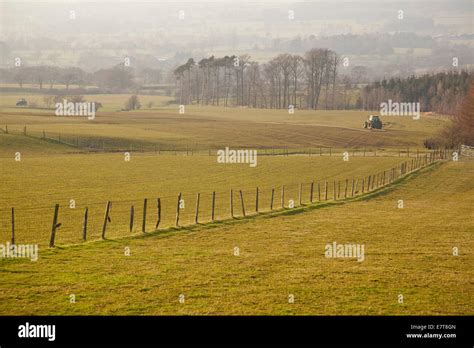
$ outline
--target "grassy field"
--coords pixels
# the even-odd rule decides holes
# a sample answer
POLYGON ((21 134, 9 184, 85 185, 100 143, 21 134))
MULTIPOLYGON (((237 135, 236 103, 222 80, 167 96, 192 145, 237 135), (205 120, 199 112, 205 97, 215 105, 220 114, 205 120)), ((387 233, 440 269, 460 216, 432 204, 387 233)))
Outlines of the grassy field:
POLYGON ((132 154, 130 162, 124 161, 123 154, 48 154, 44 155, 23 155, 21 162, 15 162, 13 158, 0 158, 2 181, 9 184, 0 186, 0 236, 8 239, 11 207, 16 209, 17 242, 35 242, 45 245, 49 238, 54 204, 58 203, 61 207, 60 218, 63 224, 58 235, 58 243, 79 242, 82 237, 82 218, 85 207, 89 207, 89 218, 90 238, 99 238, 106 201, 113 201, 112 220, 109 229, 109 236, 129 235, 129 211, 132 204, 137 214, 135 232, 140 231, 141 216, 143 211, 143 197, 150 200, 148 211, 149 229, 153 229, 157 218, 156 198, 160 197, 162 206, 162 226, 174 225, 177 196, 180 191, 185 204, 181 212, 181 224, 191 224, 194 220, 196 194, 201 193, 200 211, 202 221, 209 221, 211 217, 212 192, 216 191, 216 218, 228 218, 230 214, 229 191, 235 189, 234 202, 236 215, 242 215, 238 190, 242 190, 248 213, 255 210, 255 189, 259 187, 260 210, 269 210, 272 188, 275 188, 275 207, 281 206, 281 186, 285 184, 285 206, 289 200, 298 201, 299 184, 303 183, 303 201, 309 201, 310 182, 321 183, 321 191, 325 181, 329 179, 328 196, 333 197, 333 180, 341 180, 343 184, 345 179, 360 178, 392 168, 407 158, 389 157, 373 158, 355 157, 346 162, 342 157, 298 156, 258 156, 258 165, 254 168, 246 164, 218 164, 215 156, 178 156, 143 154, 132 154), (75 201, 75 209, 69 208, 71 198, 75 201))
POLYGON ((195 227, 174 232, 150 234, 146 236, 41 251, 38 262, 6 260, 1 262, 0 314, 114 314, 168 314, 172 315, 217 314, 244 314, 389 315, 436 315, 473 314, 473 246, 472 233, 474 228, 472 207, 474 203, 473 163, 449 162, 425 169, 383 191, 353 202, 343 203, 318 208, 306 207, 275 215, 254 217, 247 220, 195 227), (334 241, 341 243, 359 243, 365 245, 365 261, 324 258, 325 245, 334 241), (397 201, 404 199, 404 209, 397 209, 397 201), (459 248, 459 256, 453 256, 453 247, 459 248), (70 294, 76 295, 76 303, 70 303, 70 294), (397 301, 400 294, 405 298, 402 304, 397 301), (294 296, 294 303, 288 302, 289 294, 294 296), (234 255, 235 246, 239 248, 239 256, 234 255), (184 295, 184 303, 179 302, 179 295, 184 295), (124 254, 126 248, 130 249, 130 257, 124 254))

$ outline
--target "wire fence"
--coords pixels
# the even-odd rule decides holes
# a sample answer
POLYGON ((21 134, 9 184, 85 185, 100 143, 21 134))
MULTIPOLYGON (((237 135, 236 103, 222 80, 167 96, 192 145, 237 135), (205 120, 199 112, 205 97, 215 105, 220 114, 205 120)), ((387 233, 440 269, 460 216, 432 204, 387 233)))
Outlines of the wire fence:
POLYGON ((315 181, 269 188, 235 189, 229 191, 196 193, 191 194, 179 193, 173 196, 153 197, 138 200, 94 202, 85 207, 76 207, 74 202, 56 203, 48 207, 18 209, 12 208, 0 209, 0 237, 10 240, 12 244, 19 243, 53 247, 57 245, 75 244, 90 240, 111 239, 157 231, 165 229, 220 221, 286 209, 290 209, 309 204, 319 204, 354 198, 371 192, 388 185, 412 172, 429 165, 438 160, 446 159, 449 154, 446 150, 436 150, 429 153, 411 158, 389 169, 361 177, 351 177, 341 180, 329 180, 315 181))
MULTIPOLYGON (((156 142, 146 141, 139 141, 135 139, 132 142, 125 138, 118 138, 98 136, 77 135, 66 133, 60 133, 42 130, 29 129, 25 126, 19 128, 15 128, 11 126, 5 125, 0 131, 5 134, 20 135, 40 140, 51 143, 65 145, 78 150, 88 152, 134 152, 153 153, 157 155, 216 156, 220 148, 208 148, 195 144, 176 146, 156 142)), ((432 151, 424 148, 412 148, 405 146, 397 146, 381 147, 371 146, 344 148, 346 147, 334 147, 320 146, 318 147, 304 147, 290 148, 262 147, 257 149, 259 156, 285 156, 296 155, 319 156, 340 156, 346 153, 354 157, 416 157, 422 155, 428 154, 432 151)))

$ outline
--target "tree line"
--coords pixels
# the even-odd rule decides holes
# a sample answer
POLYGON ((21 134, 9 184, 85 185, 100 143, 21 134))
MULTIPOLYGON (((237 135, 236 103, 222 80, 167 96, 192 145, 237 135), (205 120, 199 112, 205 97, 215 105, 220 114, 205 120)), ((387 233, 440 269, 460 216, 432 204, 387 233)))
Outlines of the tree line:
POLYGON ((385 79, 371 83, 362 89, 360 104, 364 110, 376 110, 380 108, 380 104, 390 99, 394 102, 419 102, 421 112, 434 112, 444 114, 453 115, 460 106, 468 92, 470 84, 473 80, 473 73, 464 70, 460 72, 453 71, 434 74, 428 74, 421 76, 413 76, 406 78, 397 78, 385 79))
POLYGON ((110 68, 102 69, 92 72, 87 72, 77 67, 36 66, 22 66, 6 69, 0 69, 1 82, 6 83, 16 83, 21 89, 27 84, 36 84, 41 90, 52 89, 60 85, 64 85, 67 91, 72 85, 81 87, 94 86, 111 91, 126 91, 143 85, 163 83, 163 74, 161 69, 146 68, 144 69, 133 69, 122 64, 110 68))
POLYGON ((448 126, 441 130, 440 134, 434 139, 428 139, 432 144, 439 147, 444 146, 451 148, 455 148, 462 144, 472 146, 474 147, 474 84, 471 84, 465 97, 460 104, 448 126))
POLYGON ((241 106, 264 108, 286 109, 292 106, 302 108, 316 109, 321 108, 336 108, 336 93, 338 69, 341 58, 335 52, 328 49, 315 48, 302 55, 280 54, 264 64, 255 61, 248 55, 203 58, 197 62, 192 58, 188 59, 186 63, 179 66, 173 71, 176 81, 176 100, 181 104, 190 104, 194 103, 206 105, 241 106))
POLYGON ((166 81, 165 94, 175 96, 175 101, 180 104, 194 104, 239 107, 286 109, 293 107, 303 109, 347 109, 380 110, 380 104, 390 99, 394 102, 405 103, 419 102, 422 112, 432 111, 444 114, 454 114, 467 92, 474 73, 466 71, 455 71, 404 78, 392 78, 364 84, 364 76, 368 75, 364 66, 346 66, 342 57, 332 50, 320 48, 314 48, 302 55, 283 53, 264 63, 257 62, 248 55, 203 58, 197 62, 192 58, 165 74, 160 69, 148 68, 141 69, 119 64, 110 68, 102 69, 91 73, 76 67, 30 66, 22 66, 5 69, 0 69, 0 81, 4 83, 16 83, 21 89, 27 84, 37 85, 40 90, 52 90, 59 85, 64 85, 65 89, 47 93, 67 94, 71 86, 78 86, 82 89, 89 86, 96 86, 104 93, 121 93, 128 92, 137 93, 144 86, 158 85, 166 81))

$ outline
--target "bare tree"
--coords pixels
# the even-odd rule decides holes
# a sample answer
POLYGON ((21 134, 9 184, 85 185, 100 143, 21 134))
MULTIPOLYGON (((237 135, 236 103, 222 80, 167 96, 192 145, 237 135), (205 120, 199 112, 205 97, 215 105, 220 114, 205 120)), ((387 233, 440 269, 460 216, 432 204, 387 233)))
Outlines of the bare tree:
POLYGON ((294 106, 296 106, 297 100, 298 82, 303 75, 304 70, 303 61, 302 57, 297 55, 292 55, 290 58, 290 66, 292 79, 293 89, 293 100, 292 102, 294 106))

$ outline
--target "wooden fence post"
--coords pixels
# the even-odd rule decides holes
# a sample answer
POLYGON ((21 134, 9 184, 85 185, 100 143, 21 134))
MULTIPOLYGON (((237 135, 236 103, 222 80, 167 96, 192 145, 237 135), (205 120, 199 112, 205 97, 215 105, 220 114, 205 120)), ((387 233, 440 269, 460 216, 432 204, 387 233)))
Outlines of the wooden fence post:
POLYGON ((83 240, 86 241, 87 236, 87 232, 88 214, 88 207, 86 207, 85 210, 83 224, 83 240))
POLYGON ((322 201, 321 200, 320 189, 320 183, 319 181, 317 186, 318 194, 318 202, 322 201))
POLYGON ((197 225, 198 221, 199 210, 200 198, 200 193, 197 193, 196 202, 195 218, 195 222, 197 225))
POLYGON ((234 218, 233 200, 233 191, 231 188, 230 193, 230 214, 231 218, 234 218))
POLYGON ((273 210, 274 196, 274 190, 275 192, 274 188, 272 188, 271 199, 270 206, 270 208, 271 212, 273 210))
POLYGON ((158 230, 161 220, 161 198, 157 198, 157 222, 155 226, 155 231, 158 230))
POLYGON ((15 220, 14 207, 12 207, 11 210, 11 244, 14 245, 15 243, 15 220))
POLYGON ((344 197, 345 198, 347 198, 348 182, 348 179, 346 179, 345 182, 344 197))
POLYGON ((109 216, 110 209, 111 203, 110 201, 107 201, 106 210, 104 216, 104 220, 102 230, 102 234, 101 238, 105 240, 107 222, 110 222, 111 220, 109 216))
POLYGON ((257 214, 259 210, 259 189, 257 186, 256 191, 256 209, 255 207, 257 214))
POLYGON ((299 206, 303 205, 302 204, 302 183, 300 183, 299 190, 299 206))
POLYGON ((55 241, 56 229, 60 227, 61 225, 62 224, 57 222, 58 220, 59 204, 56 204, 55 207, 54 215, 53 220, 51 235, 49 247, 52 248, 56 247, 55 246, 55 241))
POLYGON ((328 197, 328 183, 329 182, 325 181, 325 201, 327 201, 328 197))
POLYGON ((358 179, 357 177, 355 184, 354 194, 357 194, 358 190, 359 177, 358 179))
POLYGON ((333 200, 335 201, 337 200, 336 191, 336 183, 334 179, 333 184, 333 200))
POLYGON ((362 178, 362 195, 365 191, 365 178, 362 178))
POLYGON ((244 217, 246 216, 244 202, 242 191, 240 189, 240 196, 242 208, 242 212, 244 217))
POLYGON ((281 196, 281 208, 283 209, 285 207, 284 204, 284 200, 285 192, 284 185, 282 185, 281 196))
POLYGON ((352 178, 351 193, 351 197, 355 196, 354 195, 354 178, 352 178))
POLYGON ((146 231, 146 225, 147 207, 147 200, 146 198, 144 199, 143 208, 142 226, 142 232, 145 233, 146 231))
POLYGON ((215 219, 215 190, 212 194, 212 209, 211 218, 213 222, 215 219))
POLYGON ((367 191, 370 192, 371 182, 371 180, 372 176, 370 175, 369 174, 368 179, 367 191))
POLYGON ((181 191, 178 196, 176 212, 176 217, 175 226, 178 227, 179 227, 179 221, 180 209, 181 193, 181 191))
POLYGON ((313 203, 313 194, 314 186, 314 182, 311 182, 310 193, 310 203, 313 203))
POLYGON ((130 234, 133 230, 134 220, 134 207, 135 206, 131 205, 130 212, 129 230, 130 234))

